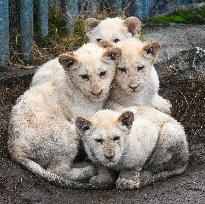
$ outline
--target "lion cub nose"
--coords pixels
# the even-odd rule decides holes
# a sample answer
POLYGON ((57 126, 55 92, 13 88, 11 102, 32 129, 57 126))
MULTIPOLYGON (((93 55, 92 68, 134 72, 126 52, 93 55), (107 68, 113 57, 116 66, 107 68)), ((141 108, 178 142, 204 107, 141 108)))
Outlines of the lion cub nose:
POLYGON ((105 155, 105 158, 109 160, 111 160, 114 156, 116 154, 112 153, 114 154, 105 155))
POLYGON ((129 85, 127 86, 135 92, 139 85, 135 86, 131 86, 129 85))
POLYGON ((100 92, 95 92, 91 91, 92 94, 98 97, 99 96, 102 94, 102 90, 98 91, 100 92))

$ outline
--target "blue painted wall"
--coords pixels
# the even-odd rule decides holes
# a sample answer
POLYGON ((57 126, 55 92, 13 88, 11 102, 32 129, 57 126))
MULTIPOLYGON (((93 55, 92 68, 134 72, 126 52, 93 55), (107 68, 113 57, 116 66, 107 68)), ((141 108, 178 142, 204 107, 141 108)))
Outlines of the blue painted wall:
POLYGON ((41 33, 43 37, 48 36, 48 12, 49 4, 49 0, 38 0, 38 16, 40 27, 41 33))
MULTIPOLYGON (((157 15, 161 14, 165 12, 171 12, 179 6, 203 1, 201 0, 129 0, 130 6, 128 11, 130 15, 138 16, 139 18, 143 20, 147 18, 151 15, 157 15)), ((29 64, 32 60, 32 55, 31 55, 33 39, 33 0, 18 0, 17 3, 20 7, 20 23, 19 21, 20 29, 20 48, 23 60, 29 64)), ((10 56, 9 43, 9 0, 0 0, 0 71, 2 71, 6 66, 10 56)), ((74 23, 78 17, 78 13, 82 5, 86 1, 80 0, 58 0, 61 4, 65 16, 66 22, 66 28, 67 32, 73 32, 74 28, 74 23)), ((57 0, 35 0, 35 4, 37 1, 38 9, 37 19, 40 26, 41 33, 44 37, 48 36, 48 14, 49 8, 54 8, 57 0)), ((116 11, 119 12, 123 9, 123 5, 125 1, 121 0, 111 0, 109 2, 116 11)), ((96 0, 89 0, 89 7, 92 10, 91 15, 98 11, 100 8, 100 1, 96 0)))
POLYGON ((31 52, 33 40, 33 1, 31 0, 20 0, 20 26, 21 44, 21 49, 22 57, 25 62, 30 63, 32 59, 31 52))
POLYGON ((10 54, 9 47, 9 1, 7 0, 0 0, 0 71, 3 70, 5 70, 7 65, 7 60, 8 62, 10 54))

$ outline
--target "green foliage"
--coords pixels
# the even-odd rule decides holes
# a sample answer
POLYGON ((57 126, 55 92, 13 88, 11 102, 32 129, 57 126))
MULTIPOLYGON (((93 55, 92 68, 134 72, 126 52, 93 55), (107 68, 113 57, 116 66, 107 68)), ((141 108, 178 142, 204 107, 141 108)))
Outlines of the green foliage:
POLYGON ((144 36, 142 33, 139 38, 141 41, 145 41, 144 36))
POLYGON ((84 35, 85 33, 85 21, 81 19, 78 19, 75 23, 74 28, 74 32, 80 35, 84 35))
POLYGON ((160 24, 169 23, 173 23, 190 24, 205 24, 205 9, 203 10, 193 10, 189 9, 191 10, 178 10, 169 15, 165 15, 153 17, 149 20, 149 22, 156 23, 162 23, 160 24))
POLYGON ((58 37, 56 36, 62 37, 66 35, 66 24, 65 19, 61 10, 54 8, 56 9, 52 9, 49 13, 49 35, 51 36, 53 36, 58 37))
POLYGON ((66 30, 66 23, 63 14, 61 10, 56 9, 49 12, 49 33, 48 37, 42 37, 39 31, 38 26, 36 23, 35 42, 36 40, 38 46, 41 47, 47 48, 48 51, 53 49, 55 46, 55 50, 56 54, 70 50, 75 49, 79 47, 86 42, 87 42, 87 38, 85 34, 85 30, 84 27, 85 21, 81 19, 79 19, 75 22, 74 29, 74 33, 72 33, 68 34, 66 30))

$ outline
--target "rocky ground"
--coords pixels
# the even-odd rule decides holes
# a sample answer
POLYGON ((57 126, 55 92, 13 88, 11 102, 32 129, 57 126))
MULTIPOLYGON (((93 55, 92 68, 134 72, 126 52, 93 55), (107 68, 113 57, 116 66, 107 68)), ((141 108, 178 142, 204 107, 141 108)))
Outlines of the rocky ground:
POLYGON ((152 25, 153 24, 147 24, 146 26, 145 24, 144 35, 144 39, 147 40, 154 40, 159 41, 161 45, 161 49, 159 54, 158 61, 166 60, 176 55, 181 51, 190 49, 194 47, 200 47, 205 49, 205 25, 196 25, 170 24, 160 25, 156 26, 156 24, 152 25))
POLYGON ((173 106, 173 116, 183 124, 187 133, 190 147, 190 158, 189 165, 186 172, 179 176, 173 177, 165 181, 158 182, 139 191, 120 191, 115 189, 107 190, 90 191, 66 189, 53 185, 32 174, 17 164, 13 163, 8 155, 7 146, 7 127, 10 110, 16 99, 29 85, 33 72, 32 70, 0 74, 0 203, 47 203, 139 203, 147 203, 151 204, 164 203, 203 204, 205 200, 205 110, 205 53, 202 49, 192 49, 188 51, 183 51, 168 60, 158 63, 156 67, 160 76, 161 86, 160 93, 172 102, 173 106))

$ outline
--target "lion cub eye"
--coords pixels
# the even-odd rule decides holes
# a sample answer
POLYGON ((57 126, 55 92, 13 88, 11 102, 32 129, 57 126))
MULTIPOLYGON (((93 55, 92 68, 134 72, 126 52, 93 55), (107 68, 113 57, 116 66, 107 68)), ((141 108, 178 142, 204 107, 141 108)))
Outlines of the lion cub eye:
POLYGON ((102 71, 104 72, 100 72, 99 76, 102 77, 106 75, 106 71, 102 71))
POLYGON ((103 139, 95 139, 96 142, 102 144, 103 143, 103 139))
POLYGON ((145 66, 144 65, 142 66, 138 66, 137 69, 139 71, 143 69, 144 69, 145 66))
POLYGON ((119 136, 115 136, 113 139, 113 141, 119 141, 120 139, 120 137, 119 136))
POLYGON ((116 43, 120 41, 120 39, 117 39, 117 38, 112 41, 115 43, 116 43))
POLYGON ((99 42, 103 39, 98 38, 100 39, 96 39, 97 42, 99 42))
POLYGON ((120 67, 117 69, 121 72, 127 73, 125 72, 127 72, 126 68, 120 67))
POLYGON ((89 76, 85 74, 86 75, 81 75, 81 78, 88 81, 89 80, 89 76))

